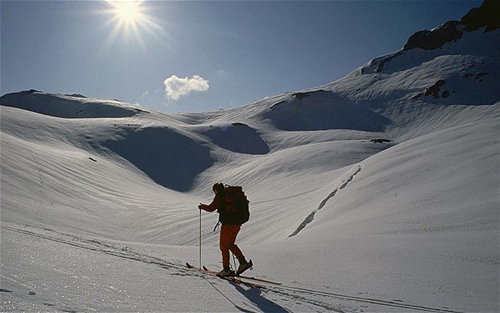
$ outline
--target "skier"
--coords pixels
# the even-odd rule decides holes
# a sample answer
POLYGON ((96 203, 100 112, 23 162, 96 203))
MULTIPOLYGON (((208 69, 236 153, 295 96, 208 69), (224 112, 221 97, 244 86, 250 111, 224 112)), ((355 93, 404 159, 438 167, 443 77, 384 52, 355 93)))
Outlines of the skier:
POLYGON ((237 258, 240 264, 236 273, 237 276, 253 266, 252 261, 247 262, 242 252, 236 244, 235 244, 238 233, 242 225, 233 223, 232 224, 230 216, 226 213, 232 211, 231 202, 226 202, 224 196, 224 185, 221 183, 214 184, 212 189, 215 194, 213 201, 209 205, 200 203, 198 207, 200 210, 204 210, 211 213, 217 209, 219 213, 219 221, 222 225, 220 231, 220 249, 222 253, 222 257, 223 269, 217 274, 222 277, 231 276, 232 274, 230 270, 230 256, 229 251, 231 251, 237 258))

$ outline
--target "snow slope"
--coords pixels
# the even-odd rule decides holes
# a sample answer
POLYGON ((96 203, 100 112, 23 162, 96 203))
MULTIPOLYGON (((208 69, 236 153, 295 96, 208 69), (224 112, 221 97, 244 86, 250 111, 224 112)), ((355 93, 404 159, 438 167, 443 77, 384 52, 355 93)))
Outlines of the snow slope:
MULTIPOLYGON (((399 51, 373 60, 339 81, 318 88, 266 98, 231 110, 204 113, 164 114, 121 102, 86 98, 80 95, 57 95, 32 90, 1 96, 1 262, 0 311, 282 311, 393 312, 409 311, 494 312, 499 311, 499 215, 500 51, 500 29, 485 32, 483 28, 468 32, 461 24, 462 37, 433 50, 413 49, 399 51), (284 285, 255 290, 185 269, 184 261, 199 265, 199 202, 210 202, 213 182, 243 185, 251 203, 251 220, 243 226, 238 242, 255 266, 252 275, 278 280, 284 285)), ((212 231, 218 215, 202 214, 203 264, 219 269, 218 233, 212 231)))

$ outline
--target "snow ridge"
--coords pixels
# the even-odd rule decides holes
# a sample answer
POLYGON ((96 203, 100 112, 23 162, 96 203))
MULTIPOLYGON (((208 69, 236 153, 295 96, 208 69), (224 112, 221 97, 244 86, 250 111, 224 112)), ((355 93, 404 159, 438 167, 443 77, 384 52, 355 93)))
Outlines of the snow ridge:
POLYGON ((63 118, 119 118, 130 117, 140 113, 150 113, 137 105, 128 104, 117 100, 107 100, 89 99, 81 95, 70 95, 50 94, 34 90, 17 92, 1 96, 1 105, 14 107, 27 110, 46 115, 63 118))

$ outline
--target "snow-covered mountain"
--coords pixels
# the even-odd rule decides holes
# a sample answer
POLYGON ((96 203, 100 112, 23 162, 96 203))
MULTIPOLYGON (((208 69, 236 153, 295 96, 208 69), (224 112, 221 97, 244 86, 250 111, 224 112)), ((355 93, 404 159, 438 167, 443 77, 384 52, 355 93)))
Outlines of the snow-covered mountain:
MULTIPOLYGON (((499 308, 499 230, 500 34, 497 4, 487 0, 480 8, 472 10, 461 21, 448 22, 432 30, 416 32, 400 50, 374 59, 345 77, 326 86, 270 97, 229 110, 203 113, 165 114, 115 100, 91 99, 81 95, 59 95, 30 90, 1 96, 1 266, 0 311, 42 310, 89 311, 455 311, 497 312, 499 308), (182 267, 185 260, 198 265, 199 218, 198 203, 212 201, 211 187, 216 181, 243 186, 251 202, 251 220, 243 226, 238 242, 255 264, 253 275, 281 280, 284 285, 257 291, 210 277, 202 277, 182 267)), ((203 263, 212 268, 219 268, 218 233, 211 231, 217 220, 217 214, 202 214, 203 263)))

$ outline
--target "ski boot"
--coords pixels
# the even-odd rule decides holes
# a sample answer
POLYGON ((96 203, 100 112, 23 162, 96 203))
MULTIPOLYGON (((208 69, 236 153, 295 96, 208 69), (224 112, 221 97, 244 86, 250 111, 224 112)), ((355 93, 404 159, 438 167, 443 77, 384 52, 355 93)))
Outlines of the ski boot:
POLYGON ((236 272, 236 276, 238 276, 250 268, 254 267, 253 266, 252 260, 248 261, 250 262, 241 262, 237 271, 236 272))

